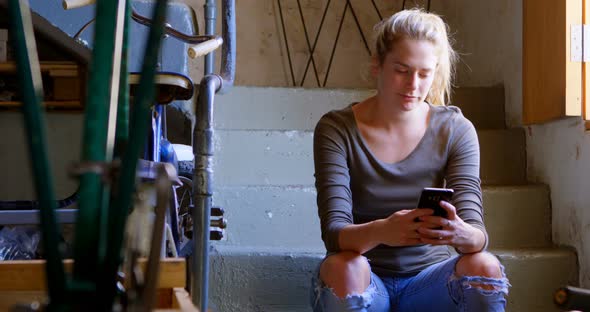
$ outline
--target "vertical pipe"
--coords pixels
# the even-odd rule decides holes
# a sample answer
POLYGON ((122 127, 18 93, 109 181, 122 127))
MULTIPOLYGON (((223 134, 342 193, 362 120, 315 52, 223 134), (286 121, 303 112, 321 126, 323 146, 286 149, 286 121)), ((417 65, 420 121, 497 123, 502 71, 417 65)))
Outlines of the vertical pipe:
MULTIPOLYGON (((205 22, 205 35, 214 35, 216 26, 216 0, 207 0, 204 6, 205 22)), ((204 63, 204 75, 207 75, 213 73, 214 65, 215 61, 214 56, 214 51, 205 56, 204 63)))
POLYGON ((215 93, 228 89, 233 85, 235 74, 236 29, 235 24, 235 0, 223 0, 222 12, 223 16, 223 37, 221 73, 221 77, 216 75, 207 75, 201 80, 199 94, 195 109, 196 115, 196 123, 193 134, 193 152, 195 160, 195 172, 193 177, 194 187, 194 208, 192 213, 193 223, 193 233, 194 253, 192 257, 192 264, 191 293, 193 303, 202 311, 207 311, 208 304, 210 216, 212 206, 213 184, 213 153, 214 149, 213 108, 215 93))
POLYGON ((46 265, 47 287, 52 307, 57 309, 66 302, 66 283, 62 259, 58 249, 59 243, 56 221, 54 211, 56 204, 53 189, 53 182, 47 154, 46 140, 44 131, 45 127, 45 121, 41 112, 41 95, 43 94, 39 63, 29 8, 26 1, 13 0, 9 1, 9 20, 11 24, 13 45, 15 49, 21 95, 23 100, 23 110, 29 148, 35 180, 35 186, 40 205, 41 225, 43 243, 46 255, 46 265))
POLYGON ((215 94, 221 87, 222 79, 216 75, 206 75, 201 81, 199 94, 196 109, 196 124, 194 132, 195 144, 193 148, 195 158, 194 189, 193 234, 195 249, 193 260, 192 296, 193 302, 201 311, 207 311, 208 301, 208 289, 210 213, 212 204, 213 168, 213 153, 214 149, 213 138, 213 102, 215 94))
POLYGON ((223 17, 222 22, 222 37, 223 37, 221 66, 220 75, 223 80, 222 89, 219 90, 220 94, 223 94, 233 87, 235 75, 236 59, 236 24, 235 19, 236 15, 235 8, 235 0, 222 0, 222 13, 223 17))

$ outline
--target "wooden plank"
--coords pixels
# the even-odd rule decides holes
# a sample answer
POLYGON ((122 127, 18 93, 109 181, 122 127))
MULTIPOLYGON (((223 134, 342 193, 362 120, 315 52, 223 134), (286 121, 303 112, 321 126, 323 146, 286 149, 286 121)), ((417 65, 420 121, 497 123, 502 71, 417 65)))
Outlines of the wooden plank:
MULTIPOLYGON (((51 88, 47 92, 42 106, 51 109, 76 110, 83 110, 81 98, 85 89, 85 70, 76 63, 67 61, 42 61, 40 64, 40 69, 43 76, 44 84, 46 88, 51 88)), ((8 79, 12 78, 16 79, 16 64, 13 62, 0 63, 0 73, 5 74, 2 76, 8 76, 8 79)), ((9 109, 20 108, 21 103, 17 101, 0 101, 0 107, 9 109)))
MULTIPOLYGON (((74 62, 54 61, 40 61, 40 67, 42 72, 61 70, 66 71, 71 71, 78 72, 78 64, 74 62)), ((0 72, 5 72, 9 73, 16 72, 16 64, 13 62, 5 62, 0 64, 0 72)))
POLYGON ((53 81, 53 85, 52 87, 53 95, 52 97, 54 101, 75 101, 79 102, 79 99, 82 97, 80 93, 80 80, 77 75, 67 77, 67 76, 54 77, 53 81))
MULTIPOLYGON (((7 291, 42 291, 46 290, 45 270, 45 260, 28 260, 26 261, 4 261, 0 262, 0 292, 7 291)), ((158 288, 166 288, 185 287, 186 283, 185 268, 186 268, 184 258, 167 258, 162 260, 160 267, 158 288)), ((71 272, 73 267, 73 260, 64 260, 64 264, 66 272, 71 272)), ((141 259, 140 264, 144 270, 147 263, 146 259, 141 259)))
MULTIPOLYGON (((45 291, 0 291, 0 311, 11 311, 14 306, 18 304, 21 305, 30 304, 34 302, 38 302, 42 303, 47 301, 47 295, 45 291)), ((192 304, 185 310, 180 309, 177 307, 173 307, 173 304, 176 300, 173 295, 174 290, 169 288, 162 288, 157 291, 156 310, 160 312, 165 311, 186 312, 199 312, 192 304)), ((184 293, 188 296, 188 294, 184 293)))
POLYGON ((581 115, 581 86, 582 66, 580 62, 570 62, 570 29, 572 24, 582 24, 582 0, 568 0, 564 1, 544 0, 523 0, 523 124, 538 123, 570 115, 581 115))
MULTIPOLYGON (((60 109, 75 110, 79 110, 84 109, 80 101, 44 101, 41 106, 51 109, 60 109)), ((19 109, 23 103, 14 101, 0 101, 0 108, 11 109, 19 109)))
POLYGON ((78 77, 79 71, 75 69, 50 69, 48 72, 49 76, 52 77, 67 77, 69 78, 74 77, 78 77))
POLYGON ((0 311, 12 311, 12 309, 15 305, 20 304, 18 305, 30 304, 34 302, 45 302, 47 299, 47 294, 43 291, 12 291, 8 292, 0 292, 0 311))
POLYGON ((191 299, 190 294, 183 288, 174 288, 173 290, 174 296, 173 294, 172 308, 178 309, 184 312, 199 312, 199 309, 194 306, 191 299))

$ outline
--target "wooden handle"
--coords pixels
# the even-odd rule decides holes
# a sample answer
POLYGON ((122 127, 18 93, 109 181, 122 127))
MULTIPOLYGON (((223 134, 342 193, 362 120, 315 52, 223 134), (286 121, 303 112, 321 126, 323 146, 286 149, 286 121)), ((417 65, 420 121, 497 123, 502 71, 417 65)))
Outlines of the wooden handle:
POLYGON ((62 3, 63 8, 66 10, 73 9, 89 5, 93 4, 97 1, 95 0, 63 0, 62 3))
POLYGON ((219 37, 216 38, 212 39, 211 39, 198 44, 193 46, 188 49, 188 54, 190 58, 196 58, 207 54, 218 48, 223 43, 223 39, 219 37))

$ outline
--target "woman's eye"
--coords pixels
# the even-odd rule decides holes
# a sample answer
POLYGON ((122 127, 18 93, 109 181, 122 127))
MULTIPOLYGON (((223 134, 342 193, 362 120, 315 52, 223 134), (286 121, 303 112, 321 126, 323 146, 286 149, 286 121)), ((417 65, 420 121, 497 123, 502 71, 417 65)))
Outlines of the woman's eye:
POLYGON ((402 73, 406 73, 409 71, 406 69, 398 68, 394 69, 397 71, 395 72, 402 73))

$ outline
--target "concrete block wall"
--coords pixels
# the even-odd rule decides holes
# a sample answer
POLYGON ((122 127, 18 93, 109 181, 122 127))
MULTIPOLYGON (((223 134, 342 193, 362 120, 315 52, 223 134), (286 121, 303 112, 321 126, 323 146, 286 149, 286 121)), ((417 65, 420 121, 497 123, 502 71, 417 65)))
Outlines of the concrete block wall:
MULTIPOLYGON (((313 127, 323 113, 362 99, 371 94, 371 90, 315 89, 236 87, 229 94, 218 97, 215 114, 216 142, 214 203, 225 208, 228 220, 227 240, 213 243, 210 286, 212 304, 220 311, 310 311, 308 299, 310 279, 318 263, 325 253, 320 237, 314 187, 312 149, 313 127)), ((549 190, 545 185, 528 184, 525 178, 525 142, 523 129, 506 129, 503 120, 503 101, 483 101, 482 99, 502 99, 504 90, 497 88, 458 88, 455 93, 458 104, 478 129, 481 151, 481 174, 484 185, 484 217, 490 236, 490 248, 503 262, 513 285, 508 301, 508 311, 553 311, 552 292, 562 284, 577 284, 577 269, 576 254, 569 249, 554 248, 551 239, 549 190)))

